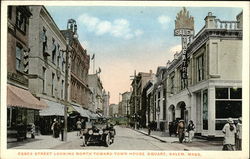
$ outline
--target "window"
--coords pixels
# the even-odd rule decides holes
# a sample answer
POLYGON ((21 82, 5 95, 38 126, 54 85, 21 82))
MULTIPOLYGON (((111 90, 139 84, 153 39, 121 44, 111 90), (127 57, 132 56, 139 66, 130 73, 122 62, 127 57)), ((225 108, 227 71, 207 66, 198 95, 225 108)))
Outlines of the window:
POLYGON ((43 89, 42 90, 44 94, 46 91, 46 69, 47 68, 43 67, 43 71, 42 76, 43 80, 42 78, 43 82, 42 80, 43 84, 43 89))
POLYGON ((62 72, 64 72, 65 68, 65 61, 62 61, 62 72))
POLYGON ((52 38, 52 62, 55 64, 56 51, 56 47, 54 38, 52 38))
POLYGON ((62 80, 61 87, 61 99, 64 99, 64 80, 62 80))
POLYGON ((52 73, 52 81, 51 94, 53 97, 54 93, 54 79, 55 75, 56 74, 52 73))
POLYGON ((198 73, 197 76, 197 80, 200 81, 204 80, 204 66, 203 55, 202 55, 198 57, 197 60, 197 70, 198 68, 197 73, 198 73))
POLYGON ((22 65, 22 58, 21 60, 22 56, 22 48, 20 46, 16 46, 16 70, 21 71, 22 67, 21 69, 22 65))
POLYGON ((203 121, 203 130, 208 130, 208 103, 207 90, 203 92, 203 117, 202 115, 203 121))
POLYGON ((11 19, 12 17, 12 6, 8 6, 8 18, 11 19))
POLYGON ((47 42, 46 29, 47 28, 43 27, 43 30, 41 34, 41 38, 43 45, 43 53, 47 52, 47 42))
POLYGON ((61 45, 57 44, 57 49, 58 53, 57 60, 57 66, 60 67, 60 46, 61 45))
POLYGON ((216 100, 215 102, 216 106, 216 122, 215 124, 216 130, 221 130, 229 117, 236 119, 242 116, 242 89, 240 88, 216 88, 215 94, 216 100))
POLYGON ((172 95, 174 92, 174 76, 172 76, 170 80, 171 80, 170 84, 171 82, 170 91, 172 95))
POLYGON ((25 33, 26 31, 26 18, 23 13, 22 13, 18 10, 17 9, 16 16, 16 25, 19 29, 25 33))

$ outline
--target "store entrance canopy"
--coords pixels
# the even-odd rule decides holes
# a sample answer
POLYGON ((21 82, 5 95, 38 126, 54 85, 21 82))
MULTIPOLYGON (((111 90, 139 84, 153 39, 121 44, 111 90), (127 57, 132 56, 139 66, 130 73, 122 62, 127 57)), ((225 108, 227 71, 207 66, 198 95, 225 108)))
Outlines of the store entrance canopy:
POLYGON ((23 89, 7 84, 7 106, 11 106, 27 108, 34 109, 44 109, 48 107, 48 105, 44 102, 39 100, 35 97, 27 90, 23 89))
POLYGON ((64 116, 64 105, 60 104, 62 103, 57 103, 53 101, 45 100, 44 101, 48 104, 48 108, 41 110, 39 114, 41 115, 39 116, 64 116))
POLYGON ((79 112, 82 117, 85 117, 90 118, 87 112, 87 110, 86 110, 81 107, 75 106, 73 104, 73 108, 78 112, 79 112))

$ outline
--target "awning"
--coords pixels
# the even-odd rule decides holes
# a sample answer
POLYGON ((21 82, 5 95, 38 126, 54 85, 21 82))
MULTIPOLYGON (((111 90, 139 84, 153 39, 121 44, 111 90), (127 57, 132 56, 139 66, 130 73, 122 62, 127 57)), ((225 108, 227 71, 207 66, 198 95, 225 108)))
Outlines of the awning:
POLYGON ((57 103, 53 101, 45 100, 44 101, 48 104, 48 108, 41 110, 40 111, 40 116, 64 116, 64 105, 60 104, 62 103, 57 103))
POLYGON ((73 104, 73 108, 78 112, 79 112, 82 117, 86 117, 89 118, 89 116, 87 112, 87 110, 86 110, 81 107, 75 106, 73 104))
POLYGON ((88 110, 87 112, 91 120, 92 119, 97 119, 98 117, 98 115, 94 113, 92 113, 92 112, 88 110))
POLYGON ((35 97, 27 90, 23 89, 7 84, 7 106, 13 106, 26 108, 35 109, 43 109, 48 107, 48 105, 44 102, 39 100, 35 97))

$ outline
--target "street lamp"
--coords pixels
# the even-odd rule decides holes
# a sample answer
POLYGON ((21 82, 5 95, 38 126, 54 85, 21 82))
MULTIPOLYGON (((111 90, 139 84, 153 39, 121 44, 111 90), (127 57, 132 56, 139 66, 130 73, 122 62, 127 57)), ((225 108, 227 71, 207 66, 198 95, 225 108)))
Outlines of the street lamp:
POLYGON ((65 98, 64 115, 64 141, 67 141, 67 108, 69 104, 68 97, 68 85, 69 67, 69 53, 71 52, 70 47, 70 40, 71 42, 73 38, 74 39, 78 38, 77 31, 77 25, 75 20, 73 19, 69 19, 67 25, 66 43, 66 50, 61 50, 66 53, 65 76, 65 98), (73 35, 71 35, 71 32, 73 32, 73 35))

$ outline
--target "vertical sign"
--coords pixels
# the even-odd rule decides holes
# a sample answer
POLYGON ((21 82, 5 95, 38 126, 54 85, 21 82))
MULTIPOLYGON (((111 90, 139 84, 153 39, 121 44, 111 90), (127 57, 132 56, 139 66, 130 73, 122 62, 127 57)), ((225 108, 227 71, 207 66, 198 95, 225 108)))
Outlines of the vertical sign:
POLYGON ((177 36, 181 36, 182 42, 182 60, 181 73, 181 77, 183 81, 184 79, 184 88, 185 86, 187 78, 188 80, 187 71, 187 51, 186 53, 187 49, 188 39, 192 36, 194 35, 194 18, 189 15, 189 11, 187 11, 185 7, 177 14, 175 22, 175 26, 174 35, 177 36))

